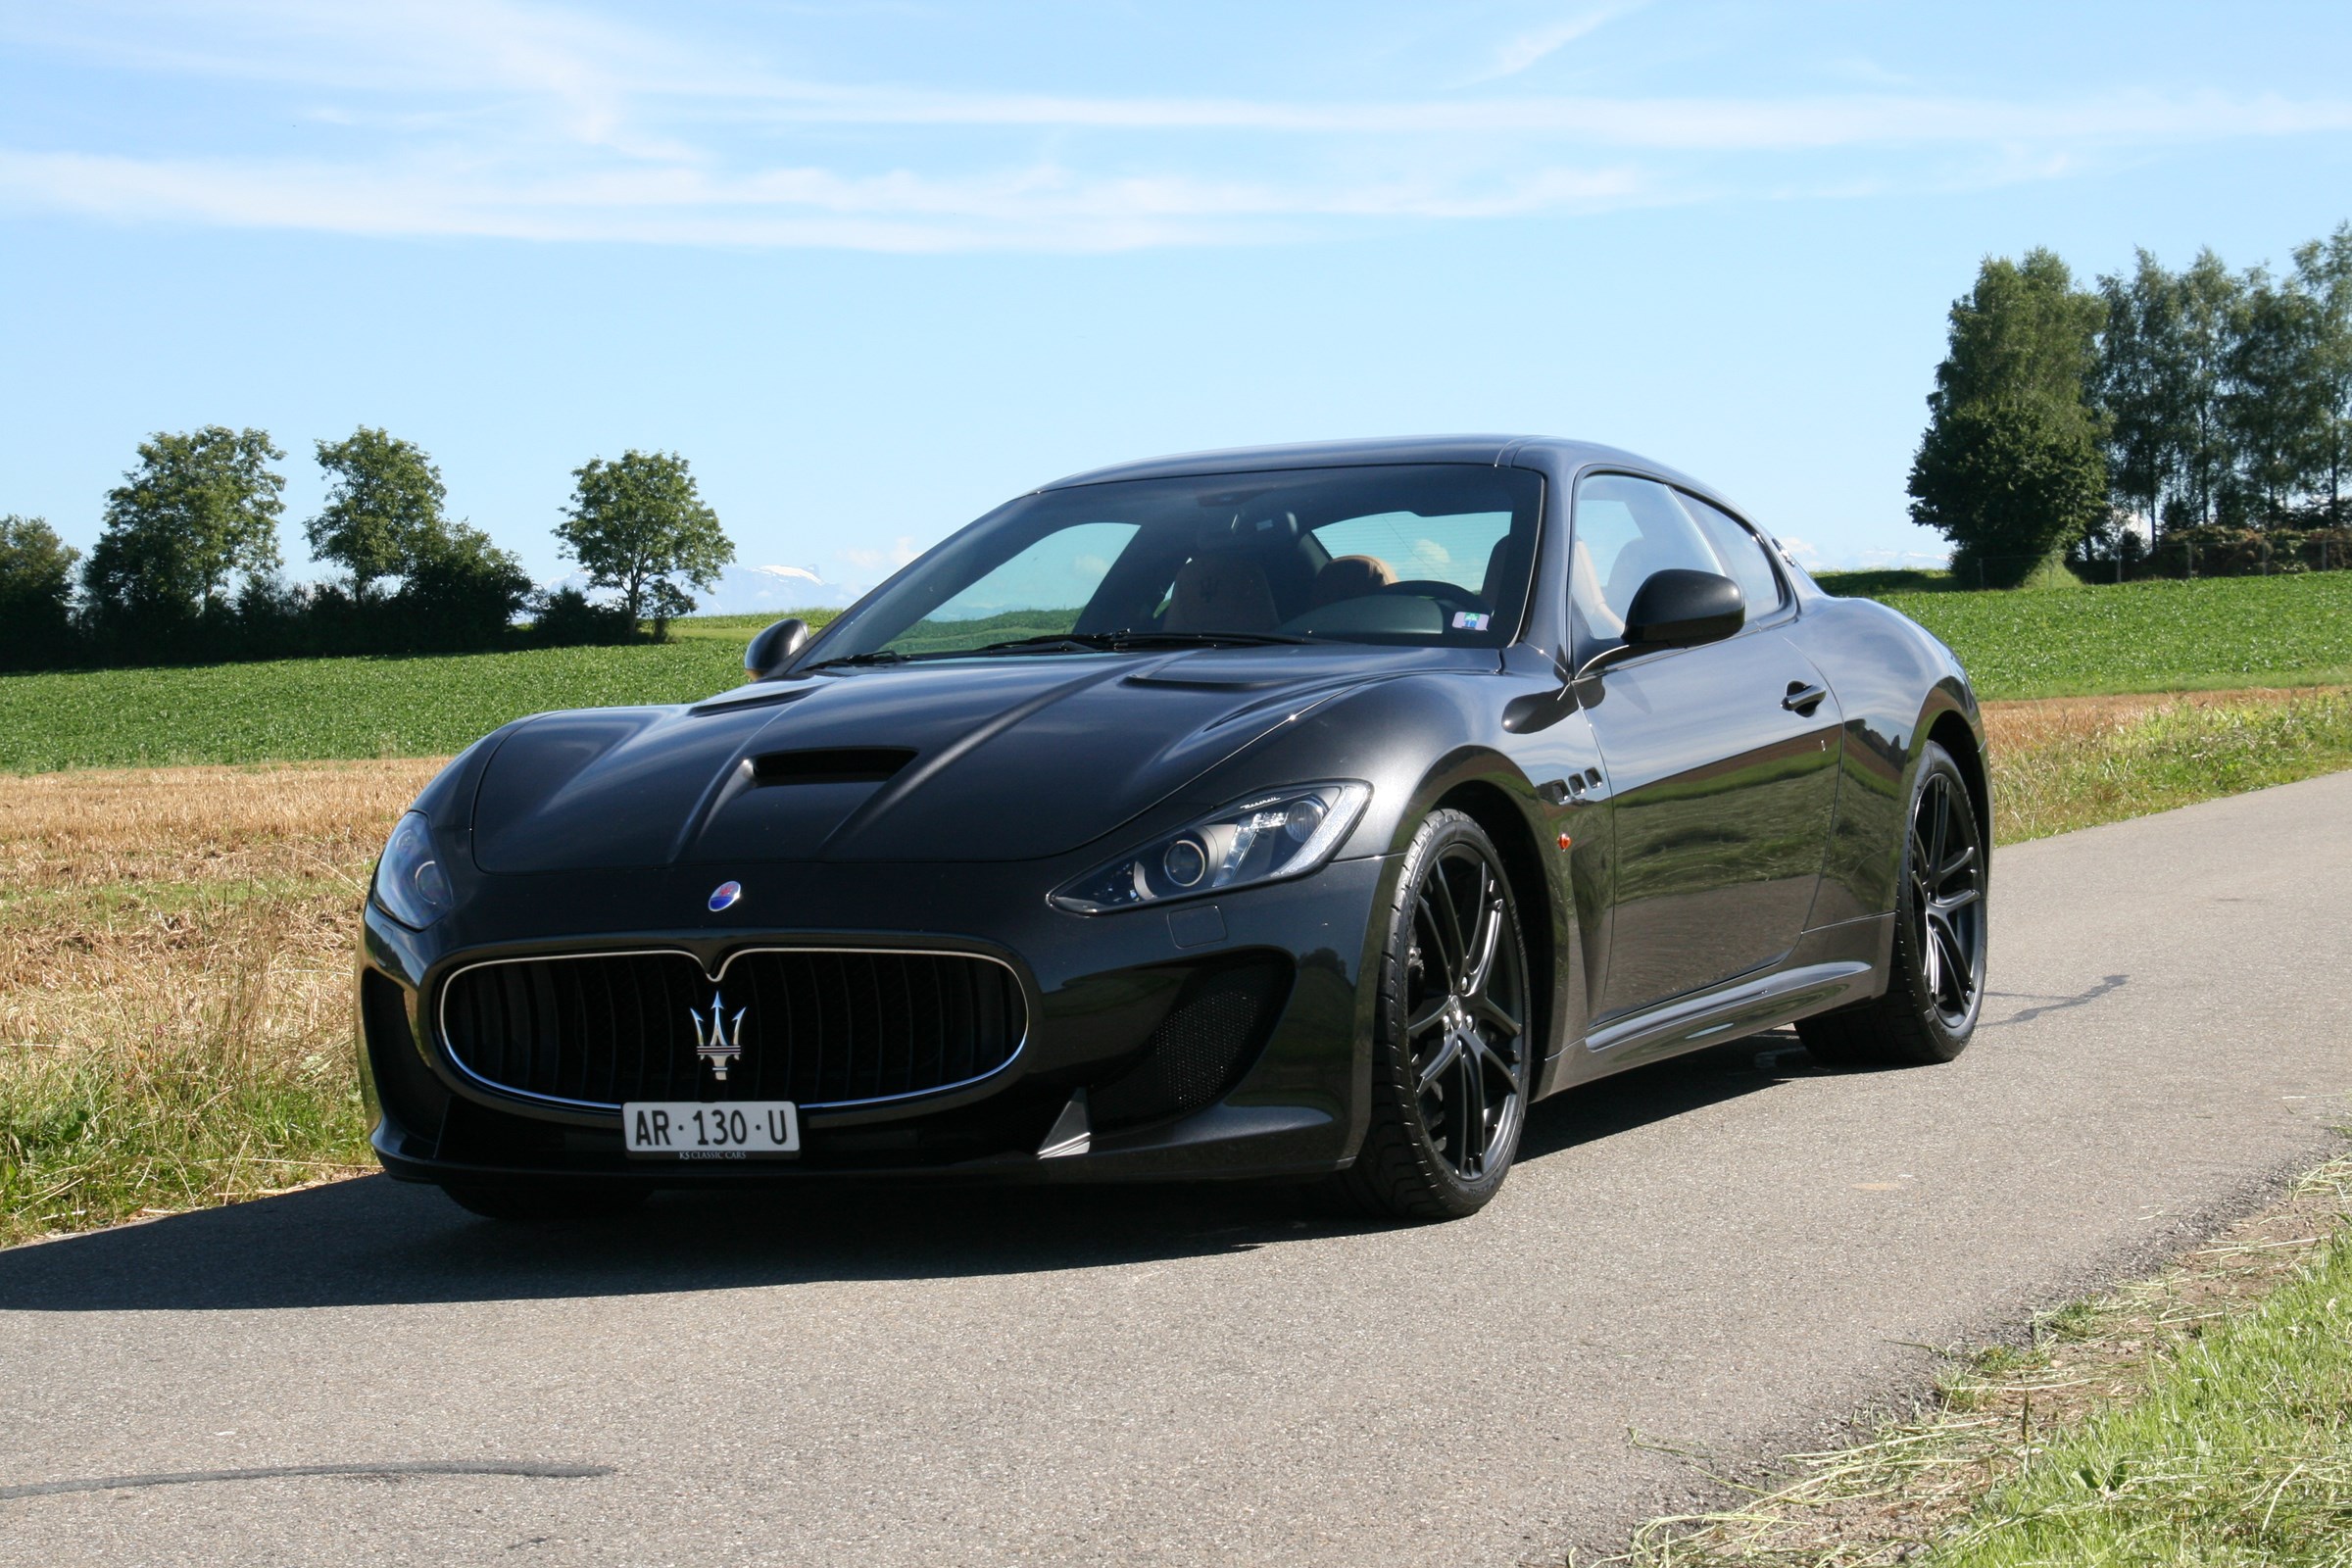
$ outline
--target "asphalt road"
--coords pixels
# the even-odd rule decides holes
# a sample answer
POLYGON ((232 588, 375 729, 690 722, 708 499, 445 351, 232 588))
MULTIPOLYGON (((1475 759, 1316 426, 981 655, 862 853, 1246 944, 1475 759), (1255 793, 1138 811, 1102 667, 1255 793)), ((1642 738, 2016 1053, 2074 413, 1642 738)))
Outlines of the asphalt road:
POLYGON ((2280 1173, 2330 1150, 2352 1081, 2352 773, 2005 851, 1995 861, 1993 1000, 1975 1048, 1950 1068, 1819 1075, 1780 1037, 1744 1042, 1539 1106, 1506 1195, 1468 1223, 1374 1232, 1287 1201, 1220 1191, 866 1197, 844 1207, 669 1199, 596 1236, 519 1235, 466 1218, 435 1195, 374 1179, 0 1253, 0 1563, 948 1563, 1504 1564, 1619 1543, 1631 1522, 1695 1494, 1690 1465, 1628 1436, 1750 1460, 1804 1442, 1854 1409, 1919 1389, 1934 1346, 1996 1335, 2083 1288, 2135 1271, 2261 1198, 2280 1173), (25 1486, 145 1474, 382 1464, 400 1473, 281 1475, 8 1495, 25 1486), (488 1459, 589 1473, 434 1471, 488 1459))

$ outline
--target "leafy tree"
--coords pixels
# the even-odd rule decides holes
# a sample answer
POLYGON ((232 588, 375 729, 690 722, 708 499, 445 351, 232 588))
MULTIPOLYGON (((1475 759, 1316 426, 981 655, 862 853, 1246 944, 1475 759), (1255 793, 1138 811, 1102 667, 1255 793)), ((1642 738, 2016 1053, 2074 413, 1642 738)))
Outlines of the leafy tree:
POLYGON ((2107 479, 2101 448, 2104 424, 2085 397, 2095 371, 2104 306, 2098 295, 2078 291, 2063 261, 2045 249, 2034 249, 2020 262, 1987 258, 1972 292, 1952 305, 1948 351, 1929 399, 1932 417, 1909 476, 1914 518, 1954 540, 1954 569, 2005 586, 2022 581, 2103 522, 2107 504, 2107 479))
POLYGON ((275 533, 284 479, 268 466, 284 457, 264 431, 210 425, 192 433, 158 433, 139 447, 140 463, 108 497, 102 535, 84 567, 84 588, 101 622, 140 635, 169 633, 170 628, 226 606, 231 573, 268 577, 280 565, 275 533))
POLYGON ((2330 395, 2321 364, 2319 305, 2294 277, 2276 282, 2260 268, 2247 274, 2232 314, 2222 410, 2236 474, 2244 488, 2241 500, 2259 501, 2261 522, 2276 523, 2288 519, 2290 499, 2324 466, 2330 395))
POLYGON ((381 429, 362 426, 342 442, 316 441, 317 461, 331 479, 324 508, 304 525, 311 549, 318 558, 338 564, 350 574, 354 598, 366 602, 371 584, 384 577, 405 576, 419 562, 443 547, 445 489, 439 471, 421 449, 381 429))
POLYGON ((2296 275, 2314 308, 2314 371, 2321 391, 2322 416, 2313 440, 2315 462, 2309 477, 2315 490, 2324 479, 2328 521, 2336 527, 2347 523, 2347 485, 2352 483, 2352 222, 2346 222, 2324 241, 2313 241, 2295 251, 2296 275))
POLYGON ((413 542, 403 565, 404 581, 396 601, 404 626, 413 644, 444 648, 491 647, 502 641, 534 586, 514 554, 494 547, 486 533, 464 522, 440 522, 422 538, 413 542))
POLYGON ((660 622, 691 611, 695 603, 673 578, 707 590, 736 554, 713 511, 702 502, 686 461, 672 453, 642 453, 632 449, 614 463, 596 458, 575 471, 575 495, 558 531, 564 552, 585 566, 593 586, 616 590, 632 623, 648 615, 660 622))
POLYGON ((2203 526, 2217 520, 2237 466, 2225 407, 2235 324, 2240 318, 2243 284, 2209 247, 2176 280, 2177 313, 2167 358, 2174 383, 2174 443, 2181 483, 2175 511, 2188 526, 2203 526))
POLYGON ((14 515, 0 516, 0 662, 17 665, 51 662, 71 639, 71 596, 77 552, 66 546, 44 519, 14 515))
POLYGON ((2166 497, 2179 489, 2183 440, 2179 401, 2181 300, 2178 280, 2142 248, 2131 276, 2101 275, 2097 286, 2107 308, 2093 391, 2107 420, 2106 457, 2111 487, 2119 510, 2146 516, 2154 543, 2166 497))

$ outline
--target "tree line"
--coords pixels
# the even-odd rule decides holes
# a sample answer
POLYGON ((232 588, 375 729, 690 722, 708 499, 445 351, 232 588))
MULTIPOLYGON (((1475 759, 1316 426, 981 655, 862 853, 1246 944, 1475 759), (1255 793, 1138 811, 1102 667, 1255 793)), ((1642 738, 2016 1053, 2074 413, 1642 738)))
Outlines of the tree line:
POLYGON ((1928 401, 1931 417, 1908 479, 1914 518, 1953 540, 1955 573, 1990 585, 2010 585, 2064 564, 2085 575, 2190 575, 2344 568, 2352 552, 2352 222, 2294 250, 2291 270, 2231 271, 2209 248, 2179 272, 2141 249, 2132 270, 2079 288, 2065 262, 2047 249, 1984 262, 1972 292, 1951 306, 1948 349, 1928 401))
POLYGON ((658 639, 670 619, 696 608, 688 589, 708 589, 735 553, 714 513, 702 499, 686 460, 673 453, 628 450, 617 460, 593 459, 572 472, 574 488, 556 530, 562 555, 578 563, 601 602, 574 586, 539 593, 514 555, 466 520, 449 517, 441 471, 416 444, 365 425, 343 441, 317 440, 314 455, 328 483, 323 506, 301 525, 313 557, 341 570, 334 581, 288 584, 279 548, 284 454, 263 430, 211 425, 191 432, 155 434, 138 447, 138 462, 107 496, 101 535, 84 561, 42 517, 0 516, 0 667, 486 650, 517 645, 634 641, 649 618, 658 639))

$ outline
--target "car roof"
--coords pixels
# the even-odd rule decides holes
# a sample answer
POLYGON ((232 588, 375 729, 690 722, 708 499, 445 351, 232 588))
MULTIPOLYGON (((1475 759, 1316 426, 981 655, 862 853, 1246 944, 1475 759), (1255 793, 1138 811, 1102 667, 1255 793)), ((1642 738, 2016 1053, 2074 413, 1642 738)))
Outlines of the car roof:
MULTIPOLYGON (((1463 434, 1339 440, 1226 449, 1178 454, 1107 466, 1069 475, 1039 488, 1051 490, 1128 480, 1311 467, 1418 463, 1503 465, 1534 449, 1546 449, 1569 466, 1621 464, 1681 480, 1674 469, 1626 451, 1595 443, 1542 436, 1495 434, 1463 434)), ((1704 491, 1707 487, 1689 480, 1692 488, 1704 491)))

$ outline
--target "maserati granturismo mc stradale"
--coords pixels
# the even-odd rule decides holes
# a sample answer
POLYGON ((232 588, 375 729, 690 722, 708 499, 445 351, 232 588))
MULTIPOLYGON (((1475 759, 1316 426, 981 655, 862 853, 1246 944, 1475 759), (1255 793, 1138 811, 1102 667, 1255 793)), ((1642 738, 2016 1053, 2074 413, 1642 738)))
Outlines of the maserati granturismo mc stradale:
POLYGON ((1826 594, 1769 534, 1707 485, 1629 453, 1557 439, 1457 437, 1222 451, 1097 469, 1026 493, 946 539, 814 634, 787 618, 752 641, 745 684, 691 705, 547 712, 505 725, 455 759, 397 823, 372 879, 359 962, 361 1059, 382 1165, 494 1218, 563 1218, 621 1208, 655 1188, 906 1179, 1330 1178, 1375 1211, 1407 1220, 1472 1213, 1506 1178, 1532 1102, 1613 1072, 1788 1023, 1832 1063, 1947 1061, 1969 1042, 1985 981, 1989 807, 1983 728, 1968 678, 1946 647, 1889 608, 1826 594))

